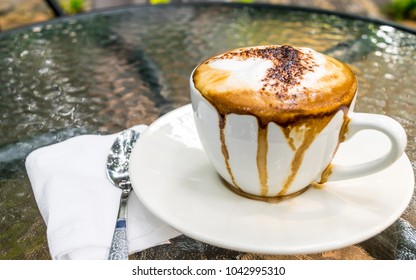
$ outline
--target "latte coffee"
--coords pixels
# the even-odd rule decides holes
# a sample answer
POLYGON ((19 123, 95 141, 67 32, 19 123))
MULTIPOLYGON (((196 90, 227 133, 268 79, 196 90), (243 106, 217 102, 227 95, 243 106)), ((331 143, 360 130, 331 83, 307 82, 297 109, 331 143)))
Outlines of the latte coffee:
POLYGON ((211 58, 200 65, 195 71, 193 77, 195 86, 207 100, 208 100, 223 114, 235 113, 240 114, 250 114, 257 117, 265 125, 270 122, 288 125, 303 117, 330 115, 343 106, 349 107, 357 89, 356 78, 348 66, 341 62, 308 48, 294 48, 290 46, 263 46, 259 47, 238 49, 211 58))
POLYGON ((392 122, 392 129, 380 124, 380 118, 370 114, 352 119, 357 89, 357 79, 349 67, 342 62, 308 48, 271 45, 236 49, 212 57, 198 65, 191 76, 191 96, 197 130, 203 146, 217 171, 231 189, 239 194, 253 198, 266 200, 283 198, 301 193, 314 183, 323 183, 330 177, 345 178, 375 171, 384 168, 403 153, 406 144, 405 137, 393 135, 399 131, 403 134, 403 128, 391 118, 382 115, 387 122, 392 122), (390 163, 383 159, 375 163, 360 166, 359 171, 350 172, 350 168, 341 168, 341 172, 331 175, 337 169, 330 164, 340 143, 362 129, 376 129, 387 135, 396 147, 389 152, 390 163))

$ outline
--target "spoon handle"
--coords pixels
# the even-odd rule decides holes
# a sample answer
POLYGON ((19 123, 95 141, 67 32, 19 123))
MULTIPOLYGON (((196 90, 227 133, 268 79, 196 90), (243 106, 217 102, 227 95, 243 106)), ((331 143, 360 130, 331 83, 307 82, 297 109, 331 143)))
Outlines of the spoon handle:
POLYGON ((118 215, 116 225, 114 232, 109 254, 108 259, 111 260, 128 260, 128 246, 126 225, 127 203, 128 198, 131 190, 131 188, 127 188, 122 190, 118 215))

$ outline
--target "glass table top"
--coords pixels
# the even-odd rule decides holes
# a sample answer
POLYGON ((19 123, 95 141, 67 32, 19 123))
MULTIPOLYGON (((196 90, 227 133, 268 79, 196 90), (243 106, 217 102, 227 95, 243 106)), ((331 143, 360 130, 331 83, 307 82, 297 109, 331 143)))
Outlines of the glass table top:
MULTIPOLYGON (((149 124, 169 111, 189 103, 188 80, 192 69, 203 59, 226 50, 250 45, 285 44, 310 47, 346 62, 357 75, 359 82, 359 97, 355 111, 390 115, 401 123, 408 134, 408 146, 405 152, 416 169, 416 117, 415 113, 416 97, 416 32, 387 23, 320 11, 276 6, 256 5, 199 4, 195 5, 139 6, 97 12, 72 17, 62 18, 0 34, 0 259, 50 259, 47 246, 45 225, 38 211, 24 165, 27 154, 34 149, 78 135, 90 133, 109 134, 137 124, 149 124)), ((305 256, 280 256, 280 258, 343 258, 416 259, 416 201, 414 197, 400 219, 379 235, 345 250, 337 250, 330 254, 320 254, 305 256)), ((264 257, 222 249, 181 235, 169 244, 149 249, 130 257, 147 259, 235 259, 264 257)))

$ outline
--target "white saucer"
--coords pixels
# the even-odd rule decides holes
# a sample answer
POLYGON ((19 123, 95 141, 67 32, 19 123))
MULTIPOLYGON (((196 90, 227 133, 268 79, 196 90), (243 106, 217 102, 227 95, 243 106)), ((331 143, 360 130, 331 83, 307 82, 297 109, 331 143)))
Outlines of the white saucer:
MULTIPOLYGON (((405 154, 394 164, 386 170, 372 175, 350 180, 329 183, 322 189, 311 188, 298 197, 277 203, 270 203, 252 200, 239 196, 226 188, 211 165, 199 141, 194 123, 191 106, 187 105, 169 113, 156 121, 142 134, 131 155, 131 163, 130 174, 134 190, 145 206, 155 215, 176 229, 191 237, 217 246, 240 251, 270 254, 303 254, 320 252, 348 246, 365 240, 379 233, 394 222, 406 208, 413 194, 414 182, 413 171, 409 160, 405 154)), ((361 157, 361 161, 366 161, 379 153, 388 143, 384 136, 372 131, 363 131, 346 143, 342 144, 334 161, 344 163, 354 162, 353 158, 361 157)))

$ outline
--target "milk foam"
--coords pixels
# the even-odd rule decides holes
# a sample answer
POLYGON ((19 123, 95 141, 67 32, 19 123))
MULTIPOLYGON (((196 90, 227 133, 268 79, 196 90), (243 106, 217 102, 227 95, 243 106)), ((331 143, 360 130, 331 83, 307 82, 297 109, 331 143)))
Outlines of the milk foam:
MULTIPOLYGON (((267 90, 272 90, 265 80, 267 71, 272 68, 274 64, 270 59, 256 58, 242 58, 237 56, 226 58, 220 56, 209 61, 208 65, 214 69, 223 70, 230 72, 228 78, 224 80, 223 86, 229 90, 235 89, 246 88, 257 91, 263 88, 267 90)), ((292 95, 304 88, 310 88, 316 86, 316 81, 320 80, 325 74, 330 74, 325 67, 327 60, 325 56, 309 48, 298 48, 297 50, 302 53, 308 55, 309 60, 314 62, 311 69, 303 74, 301 77, 297 77, 298 83, 292 87, 286 89, 288 95, 292 95)))
POLYGON ((210 58, 202 63, 196 68, 192 77, 194 86, 221 114, 249 114, 257 117, 265 126, 269 121, 286 125, 305 117, 331 114, 343 108, 349 107, 356 93, 357 83, 355 76, 349 67, 342 62, 308 48, 296 48, 289 46, 261 46, 237 49, 210 58))
POLYGON ((273 64, 270 60, 266 60, 257 58, 251 58, 244 60, 239 60, 234 58, 228 59, 214 60, 208 64, 215 69, 230 71, 230 74, 224 82, 224 86, 228 88, 239 87, 248 87, 254 90, 260 90, 264 85, 263 79, 265 78, 267 70, 273 66, 273 64))

